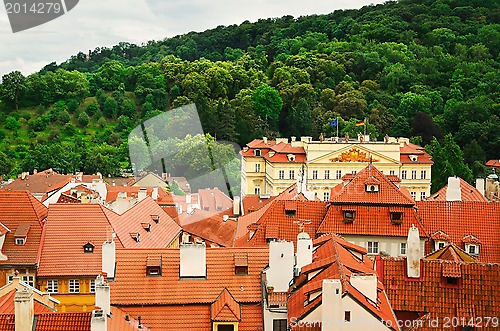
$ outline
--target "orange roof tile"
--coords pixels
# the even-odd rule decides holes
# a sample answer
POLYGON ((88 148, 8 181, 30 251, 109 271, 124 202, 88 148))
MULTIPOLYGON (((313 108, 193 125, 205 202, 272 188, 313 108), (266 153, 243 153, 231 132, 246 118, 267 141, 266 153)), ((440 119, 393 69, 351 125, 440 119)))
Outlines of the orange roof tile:
POLYGON ((151 197, 147 197, 120 215, 104 207, 103 208, 104 213, 107 217, 113 229, 120 240, 124 247, 131 248, 164 248, 168 246, 180 236, 181 228, 151 197), (140 238, 139 242, 131 238, 129 233, 140 233, 140 238), (149 231, 143 227, 142 223, 149 224, 149 231), (158 217, 158 223, 154 220, 158 217))
POLYGON ((264 198, 263 198, 258 195, 247 195, 242 198, 243 214, 247 214, 254 211, 259 209, 274 199, 274 197, 264 198))
POLYGON ((228 321, 237 322, 241 320, 241 307, 234 299, 227 289, 224 289, 220 295, 217 299, 211 306, 211 317, 212 321, 228 321))
POLYGON ((60 312, 60 313, 42 314, 38 316, 38 319, 36 323, 36 331, 51 331, 60 330, 83 331, 89 331, 91 322, 91 312, 77 313, 60 312))
POLYGON ((427 153, 423 147, 410 143, 405 143, 400 149, 400 162, 404 164, 406 163, 419 164, 433 164, 431 156, 427 153), (417 161, 413 161, 410 157, 411 154, 417 156, 417 161))
MULTIPOLYGON (((500 296, 500 288, 498 284, 498 274, 500 274, 500 264, 466 263, 449 262, 438 260, 423 260, 421 264, 421 279, 408 281, 405 275, 406 271, 406 258, 381 258, 383 265, 383 279, 388 297, 397 315, 401 312, 418 312, 422 314, 428 313, 431 320, 438 318, 441 322, 446 318, 456 318, 459 324, 463 320, 468 321, 472 318, 487 316, 500 316, 500 306, 497 301, 500 296), (451 276, 459 276, 458 284, 454 286, 447 285, 444 278, 447 273, 451 276)), ((419 330, 437 330, 425 323, 419 330)))
POLYGON ((201 189, 198 191, 199 197, 200 206, 203 210, 214 213, 218 213, 224 211, 233 209, 233 200, 221 191, 218 189, 201 189))
POLYGON ((43 222, 47 216, 47 208, 27 191, 0 191, 0 222, 4 227, 0 227, 5 231, 4 226, 11 231, 6 234, 5 241, 2 250, 2 254, 6 255, 8 259, 0 262, 0 265, 34 265, 38 263, 39 257, 40 242, 42 233, 43 222), (16 245, 15 239, 15 235, 19 228, 19 235, 24 234, 25 236, 29 232, 24 245, 16 245))
MULTIPOLYGON (((488 201, 485 196, 480 193, 477 189, 465 181, 461 178, 459 178, 460 182, 461 201, 467 201, 471 202, 473 201, 477 201, 481 202, 488 201)), ((428 201, 446 201, 446 195, 448 187, 448 184, 426 199, 428 201)))
POLYGON ((44 194, 61 188, 66 184, 70 182, 73 177, 72 175, 62 175, 55 172, 50 169, 26 176, 25 175, 24 179, 18 178, 11 183, 5 186, 3 190, 11 191, 22 190, 26 190, 34 194, 44 194))
MULTIPOLYGON (((97 204, 52 204, 49 208, 49 212, 44 229, 44 237, 38 274, 39 277, 58 276, 97 276, 102 270, 101 251, 103 242, 110 238, 111 225, 106 216, 102 206, 97 204), (94 253, 85 253, 83 247, 89 241, 95 243, 94 253)), ((123 247, 121 242, 117 239, 116 247, 123 247)))
POLYGON ((379 204, 391 204, 414 205, 415 201, 410 197, 405 194, 390 180, 373 165, 369 165, 361 170, 351 181, 346 184, 343 183, 339 184, 342 188, 340 192, 330 199, 335 203, 342 203, 379 204), (378 180, 380 182, 378 192, 368 191, 365 186, 368 178, 372 178, 370 181, 378 180))
MULTIPOLYGON (((14 298, 16 293, 16 289, 14 289, 9 292, 1 297, 0 298, 0 314, 14 314, 15 308, 14 298)), ((53 311, 52 309, 34 299, 34 314, 37 315, 44 313, 52 313, 53 311)))
POLYGON ((179 215, 179 220, 183 231, 188 233, 194 236, 199 237, 206 241, 225 247, 230 247, 232 245, 236 228, 236 221, 233 219, 224 220, 224 216, 228 216, 224 212, 216 215, 206 211, 195 208, 191 214, 185 213, 179 215))
MULTIPOLYGON (((296 289, 290 295, 288 301, 288 312, 289 320, 292 316, 297 319, 302 319, 322 304, 322 294, 321 294, 309 301, 309 293, 321 291, 322 287, 322 281, 325 279, 338 279, 341 281, 344 294, 349 295, 369 312, 375 316, 380 320, 391 321, 392 325, 397 325, 394 313, 384 291, 384 286, 379 279, 377 286, 377 302, 373 302, 366 297, 359 291, 351 285, 350 278, 352 274, 376 274, 373 269, 371 260, 365 256, 361 258, 356 257, 351 251, 352 244, 347 242, 341 237, 334 235, 330 235, 319 238, 313 241, 313 245, 316 247, 312 264, 321 265, 321 268, 308 268, 308 266, 303 267, 301 273, 303 275, 319 270, 317 274, 309 280, 303 277, 296 278, 296 289), (298 284, 297 280, 302 280, 298 284), (303 304, 307 300, 308 304, 303 304)), ((356 251, 357 252, 364 249, 360 246, 356 251)))
MULTIPOLYGON (((107 189, 107 193, 106 200, 107 203, 114 201, 116 201, 117 197, 120 192, 125 192, 129 198, 130 197, 137 198, 139 190, 142 188, 146 188, 147 196, 151 197, 154 189, 153 187, 128 186, 114 186, 106 185, 107 189)), ((163 200, 163 202, 170 201, 170 203, 174 203, 168 197, 172 197, 172 194, 168 192, 162 187, 158 187, 158 198, 163 200)))
POLYGON ((233 248, 206 248, 207 279, 179 279, 180 256, 179 249, 117 249, 116 256, 116 273, 114 282, 110 282, 111 292, 111 303, 118 306, 129 305, 194 304, 213 304, 225 287, 230 292, 238 303, 257 303, 261 301, 260 273, 268 262, 268 247, 251 249, 233 248), (162 255, 162 269, 161 276, 155 277, 146 277, 146 263, 148 254, 162 255), (234 256, 243 252, 248 254, 248 275, 235 275, 234 256), (152 293, 151 288, 155 289, 152 293))
POLYGON ((490 160, 488 161, 487 161, 485 165, 488 167, 499 168, 500 168, 500 160, 490 160))
MULTIPOLYGON (((434 234, 440 231, 449 235, 449 240, 461 248, 464 248, 463 238, 468 235, 472 235, 478 239, 481 243, 480 254, 477 260, 485 262, 500 262, 500 247, 498 244, 498 238, 500 238, 500 227, 491 225, 496 224, 500 224, 500 203, 496 202, 457 202, 435 201, 417 201, 418 213, 422 225, 428 233, 434 234)), ((430 241, 426 246, 426 254, 431 252, 435 249, 430 241)), ((436 240, 442 240, 436 237, 436 240)))
POLYGON ((453 243, 449 243, 442 248, 436 251, 425 256, 425 259, 430 260, 441 260, 457 262, 475 262, 476 260, 475 258, 469 255, 464 251, 454 244, 453 243))

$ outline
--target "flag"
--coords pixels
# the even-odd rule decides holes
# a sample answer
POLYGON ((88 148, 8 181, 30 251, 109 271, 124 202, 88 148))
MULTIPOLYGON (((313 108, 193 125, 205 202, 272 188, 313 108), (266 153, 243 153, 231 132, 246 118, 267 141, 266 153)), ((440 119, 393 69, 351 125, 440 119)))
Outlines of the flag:
POLYGON ((332 126, 338 126, 338 119, 334 119, 336 120, 330 122, 330 126, 334 127, 332 126))
POLYGON ((360 121, 356 122, 356 126, 361 126, 365 125, 365 120, 360 121))

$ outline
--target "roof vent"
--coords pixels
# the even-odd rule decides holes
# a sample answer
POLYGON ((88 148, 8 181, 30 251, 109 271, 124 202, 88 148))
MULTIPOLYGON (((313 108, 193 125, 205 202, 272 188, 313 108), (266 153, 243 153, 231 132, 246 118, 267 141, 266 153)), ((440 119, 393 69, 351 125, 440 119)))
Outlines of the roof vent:
POLYGON ((130 233, 131 238, 135 240, 137 242, 141 241, 140 240, 140 233, 136 232, 132 232, 134 233, 130 233))
POLYGON ((142 225, 141 226, 148 232, 152 231, 151 230, 151 224, 149 223, 144 222, 140 224, 142 225))
POLYGON ((223 215, 223 222, 227 222, 228 221, 229 217, 228 215, 223 215))
POLYGON ((94 251, 94 247, 95 247, 91 242, 87 242, 84 246, 83 244, 84 252, 85 253, 93 253, 94 251))
POLYGON ((130 317, 129 314, 125 314, 125 319, 126 321, 130 321, 130 317))
POLYGON ((157 224, 159 223, 160 216, 158 215, 151 215, 151 219, 157 224))

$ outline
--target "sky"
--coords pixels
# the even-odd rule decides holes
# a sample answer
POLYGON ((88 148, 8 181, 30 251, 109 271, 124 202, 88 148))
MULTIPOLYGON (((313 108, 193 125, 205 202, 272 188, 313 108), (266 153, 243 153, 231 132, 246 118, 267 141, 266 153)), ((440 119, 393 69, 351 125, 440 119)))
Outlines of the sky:
POLYGON ((349 9, 360 8, 365 5, 383 3, 383 0, 314 0, 310 1, 296 0, 209 0, 80 0, 77 6, 65 14, 45 24, 20 32, 12 33, 5 7, 0 8, 0 76, 18 69, 25 75, 38 71, 46 65, 54 61, 60 63, 81 51, 85 53, 98 47, 111 47, 123 41, 140 45, 151 40, 159 40, 193 31, 202 31, 222 25, 239 24, 246 20, 253 22, 261 18, 278 17, 289 15, 296 17, 303 15, 330 13, 338 9, 349 9))

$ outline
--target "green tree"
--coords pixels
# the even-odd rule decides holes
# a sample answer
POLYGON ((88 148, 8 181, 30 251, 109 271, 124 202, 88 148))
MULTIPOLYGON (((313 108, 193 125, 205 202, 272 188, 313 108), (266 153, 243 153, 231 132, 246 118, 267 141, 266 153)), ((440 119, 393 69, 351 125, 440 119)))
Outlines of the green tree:
POLYGON ((90 121, 89 117, 86 112, 81 112, 81 113, 78 117, 78 124, 83 128, 87 127, 88 126, 90 121))
POLYGON ((14 105, 17 112, 19 109, 19 97, 22 92, 26 89, 25 83, 26 79, 21 72, 17 71, 13 71, 9 73, 2 76, 2 83, 0 86, 0 94, 1 100, 8 103, 12 102, 14 105))
POLYGON ((12 169, 14 165, 13 161, 4 153, 1 150, 0 152, 0 177, 8 175, 12 169))
POLYGON ((103 111, 104 115, 108 118, 116 118, 118 114, 118 105, 117 101, 113 98, 111 97, 107 97, 103 107, 103 111))
POLYGON ((5 123, 5 128, 16 131, 17 130, 21 127, 21 123, 15 117, 11 116, 10 116, 6 118, 5 123))
POLYGON ((265 122, 267 126, 267 130, 271 130, 278 131, 278 121, 282 106, 283 106, 283 101, 279 94, 277 90, 266 84, 262 84, 255 90, 252 96, 253 103, 253 107, 257 115, 265 122))

